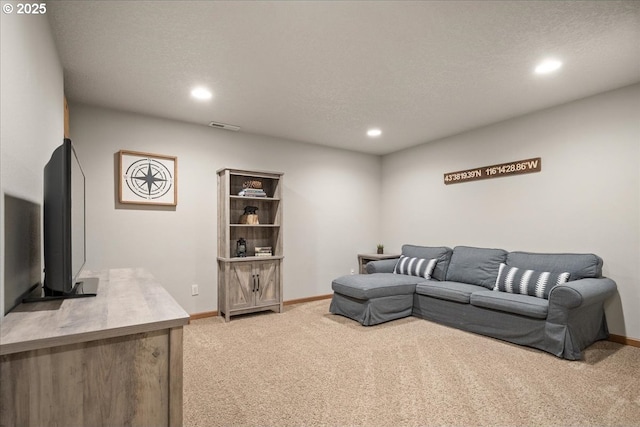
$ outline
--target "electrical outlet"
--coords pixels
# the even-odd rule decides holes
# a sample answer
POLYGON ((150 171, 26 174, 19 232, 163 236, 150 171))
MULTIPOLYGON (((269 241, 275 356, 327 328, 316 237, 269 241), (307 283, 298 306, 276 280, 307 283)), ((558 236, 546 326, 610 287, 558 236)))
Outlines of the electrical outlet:
POLYGON ((192 296, 195 296, 199 294, 198 285, 196 284, 192 284, 191 287, 192 296))
POLYGON ((355 274, 355 270, 352 268, 350 272, 351 275, 354 275, 355 274))

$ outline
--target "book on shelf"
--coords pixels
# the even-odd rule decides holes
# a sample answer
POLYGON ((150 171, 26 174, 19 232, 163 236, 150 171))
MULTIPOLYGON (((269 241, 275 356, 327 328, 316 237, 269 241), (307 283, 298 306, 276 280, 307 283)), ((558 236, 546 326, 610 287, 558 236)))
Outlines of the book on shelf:
POLYGON ((255 247, 255 256, 272 256, 272 248, 270 247, 255 247))
POLYGON ((253 197, 267 197, 267 196, 266 192, 262 189, 245 188, 238 193, 238 196, 253 197))

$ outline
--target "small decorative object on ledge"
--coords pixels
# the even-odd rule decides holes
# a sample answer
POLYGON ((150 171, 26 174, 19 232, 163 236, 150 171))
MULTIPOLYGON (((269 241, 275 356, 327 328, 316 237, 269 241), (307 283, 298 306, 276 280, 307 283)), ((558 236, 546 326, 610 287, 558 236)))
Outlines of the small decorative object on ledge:
POLYGON ((246 257, 246 253, 247 243, 245 239, 241 237, 237 242, 236 245, 236 256, 239 257, 246 257))
POLYGON ((248 180, 243 183, 243 188, 249 188, 258 189, 262 189, 262 182, 257 180, 248 180))
POLYGON ((377 254, 383 254, 384 252, 384 245, 380 244, 378 244, 377 247, 377 254))
POLYGON ((239 224, 258 225, 259 221, 257 213, 258 207, 252 206, 244 206, 244 213, 240 217, 239 224))

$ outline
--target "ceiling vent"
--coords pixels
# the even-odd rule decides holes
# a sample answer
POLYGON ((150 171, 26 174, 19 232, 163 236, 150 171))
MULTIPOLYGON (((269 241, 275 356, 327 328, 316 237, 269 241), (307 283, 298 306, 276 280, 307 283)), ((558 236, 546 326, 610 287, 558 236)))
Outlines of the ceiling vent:
POLYGON ((240 127, 238 126, 222 123, 212 121, 207 125, 214 128, 218 128, 233 131, 239 131, 240 127))

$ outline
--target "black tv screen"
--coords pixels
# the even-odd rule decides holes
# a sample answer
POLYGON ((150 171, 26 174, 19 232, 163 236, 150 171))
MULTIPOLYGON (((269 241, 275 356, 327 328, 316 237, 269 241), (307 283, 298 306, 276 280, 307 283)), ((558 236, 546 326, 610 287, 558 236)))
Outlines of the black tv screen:
POLYGON ((78 286, 78 278, 86 261, 85 234, 85 176, 73 146, 70 139, 64 139, 64 143, 54 151, 44 170, 44 207, 43 214, 44 244, 44 290, 45 296, 71 296, 82 293, 82 287, 78 286))

